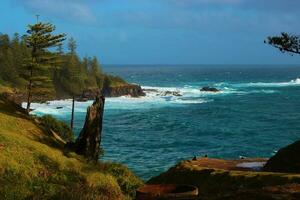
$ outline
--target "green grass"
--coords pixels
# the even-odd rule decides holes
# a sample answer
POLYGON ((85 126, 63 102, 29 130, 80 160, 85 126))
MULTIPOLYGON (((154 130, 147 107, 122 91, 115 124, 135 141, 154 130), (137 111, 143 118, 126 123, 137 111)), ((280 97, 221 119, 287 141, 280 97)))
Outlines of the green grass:
POLYGON ((106 75, 109 81, 109 86, 112 87, 117 87, 129 84, 127 82, 118 76, 106 75))
POLYGON ((74 139, 74 134, 69 126, 64 122, 56 119, 50 115, 45 115, 41 117, 39 117, 37 118, 42 125, 48 133, 54 132, 60 136, 61 138, 67 142, 73 141, 74 139))
POLYGON ((1 83, 0 81, 0 93, 13 93, 13 89, 10 87, 6 86, 2 84, 1 83))
POLYGON ((96 164, 88 163, 80 156, 73 153, 65 152, 63 148, 64 142, 60 137, 52 133, 45 132, 41 124, 29 117, 13 104, 0 97, 0 195, 2 199, 91 199, 108 200, 131 199, 135 194, 136 188, 142 184, 141 180, 138 178, 124 166, 118 164, 108 163, 100 163, 96 164))

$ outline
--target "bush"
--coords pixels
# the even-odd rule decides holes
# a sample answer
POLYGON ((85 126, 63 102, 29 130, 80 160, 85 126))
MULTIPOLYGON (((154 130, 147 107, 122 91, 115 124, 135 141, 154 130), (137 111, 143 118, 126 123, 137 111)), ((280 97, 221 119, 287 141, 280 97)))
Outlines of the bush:
POLYGON ((44 115, 44 116, 40 118, 41 123, 48 132, 54 131, 56 133, 63 139, 68 142, 74 140, 74 135, 70 127, 65 123, 54 118, 50 115, 44 115))
POLYGON ((133 199, 134 198, 136 194, 136 190, 141 186, 143 185, 143 181, 136 176, 125 166, 120 164, 115 163, 111 163, 107 162, 109 163, 102 163, 102 168, 103 172, 107 173, 115 177, 123 193, 129 197, 133 199))
POLYGON ((111 87, 113 87, 122 85, 127 84, 127 82, 118 76, 108 75, 107 76, 110 88, 111 87))

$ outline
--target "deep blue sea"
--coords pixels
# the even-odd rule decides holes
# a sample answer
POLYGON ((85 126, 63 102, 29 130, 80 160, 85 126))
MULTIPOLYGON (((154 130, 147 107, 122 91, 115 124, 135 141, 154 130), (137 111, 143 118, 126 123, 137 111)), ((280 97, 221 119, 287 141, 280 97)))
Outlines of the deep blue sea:
MULTIPOLYGON (((139 84, 145 89, 156 89, 158 92, 148 92, 146 97, 138 98, 121 97, 117 98, 107 98, 104 116, 104 126, 102 143, 105 153, 103 160, 110 160, 124 163, 138 175, 145 180, 166 170, 182 159, 191 159, 194 155, 201 156, 206 154, 210 157, 224 158, 255 157, 270 157, 280 148, 300 138, 300 78, 300 66, 183 66, 158 66, 105 66, 103 70, 115 75, 119 75, 130 82, 139 84), (215 94, 198 90, 204 86, 213 86, 223 91, 215 94), (164 96, 164 91, 177 91, 184 96, 179 97, 170 95, 164 96)), ((69 122, 70 116, 71 101, 53 101, 49 105, 43 104, 33 104, 35 115, 52 114, 58 118, 69 122), (62 110, 57 110, 56 106, 64 106, 62 110)), ((93 102, 76 103, 76 114, 75 118, 76 132, 78 134, 84 122, 86 107, 93 102)))

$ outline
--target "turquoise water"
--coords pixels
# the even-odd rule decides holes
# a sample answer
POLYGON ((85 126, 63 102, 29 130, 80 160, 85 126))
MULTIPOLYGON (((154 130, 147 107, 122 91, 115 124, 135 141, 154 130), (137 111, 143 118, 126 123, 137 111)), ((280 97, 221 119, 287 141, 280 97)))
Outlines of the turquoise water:
MULTIPOLYGON (((191 158, 195 155, 201 156, 206 154, 210 157, 226 158, 253 157, 270 157, 280 148, 300 138, 300 78, 300 67, 270 66, 266 67, 260 66, 152 66, 114 67, 106 66, 105 71, 122 76, 131 82, 138 83, 145 88, 159 90, 155 92, 148 92, 146 97, 136 99, 127 97, 113 98, 107 98, 105 113, 102 145, 105 151, 105 156, 101 159, 117 161, 125 164, 145 180, 162 172, 181 160, 191 158), (204 92, 200 92, 199 88, 207 85, 219 88, 222 92, 215 94, 204 92), (161 95, 167 90, 180 92, 183 96, 179 97, 161 95)), ((36 114, 52 114, 56 117, 69 122, 71 101, 66 100, 52 102, 48 105, 44 104, 33 104, 36 114), (62 110, 55 110, 56 106, 64 106, 62 110)), ((77 103, 75 127, 77 134, 83 125, 86 109, 91 102, 77 103)))

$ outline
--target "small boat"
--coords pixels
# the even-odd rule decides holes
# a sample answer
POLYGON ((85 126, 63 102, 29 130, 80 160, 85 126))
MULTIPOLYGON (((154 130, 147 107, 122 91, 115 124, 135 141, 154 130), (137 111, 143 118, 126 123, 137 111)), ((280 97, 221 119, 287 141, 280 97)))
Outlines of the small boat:
POLYGON ((58 106, 58 107, 55 108, 57 109, 62 109, 63 107, 62 106, 58 106))

